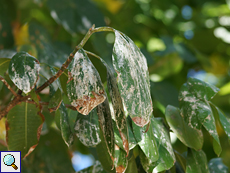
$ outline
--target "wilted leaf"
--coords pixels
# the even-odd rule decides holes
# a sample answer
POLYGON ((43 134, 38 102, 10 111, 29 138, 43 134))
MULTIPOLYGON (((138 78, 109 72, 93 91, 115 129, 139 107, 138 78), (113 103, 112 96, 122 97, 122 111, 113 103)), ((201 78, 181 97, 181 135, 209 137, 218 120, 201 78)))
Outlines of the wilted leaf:
POLYGON ((105 101, 97 106, 97 112, 98 118, 100 125, 100 126, 105 143, 109 154, 113 162, 114 160, 114 154, 115 144, 114 133, 112 120, 111 113, 109 106, 108 98, 106 98, 105 101))
POLYGON ((153 110, 150 92, 150 86, 148 69, 146 59, 139 49, 130 38, 123 34, 118 31, 115 31, 115 40, 112 59, 113 59, 113 65, 117 73, 117 78, 119 91, 121 95, 122 100, 130 116, 137 125, 142 127, 148 123, 150 119, 150 116, 153 110))
POLYGON ((154 162, 158 160, 159 156, 157 145, 153 132, 153 127, 151 123, 148 125, 144 127, 141 127, 137 126, 134 122, 132 123, 133 131, 134 135, 138 144, 146 157, 147 157, 148 161, 148 165, 149 165, 154 162), (147 132, 146 131, 146 127, 147 129, 149 125, 149 128, 147 132))
POLYGON ((127 168, 128 164, 128 161, 126 155, 127 155, 124 150, 120 149, 119 146, 115 145, 115 155, 114 164, 116 169, 116 173, 124 173, 127 168))
POLYGON ((229 173, 228 169, 229 170, 227 166, 222 162, 222 158, 214 158, 210 160, 208 165, 209 167, 209 169, 210 173, 229 173))
POLYGON ((62 99, 62 94, 60 89, 58 87, 58 89, 55 93, 51 98, 49 101, 49 103, 48 108, 50 112, 56 111, 59 107, 61 105, 62 99))
POLYGON ((105 66, 107 70, 107 84, 110 96, 112 103, 114 114, 115 122, 117 127, 119 131, 119 133, 123 142, 123 148, 126 152, 128 157, 129 151, 129 147, 128 138, 129 138, 128 134, 128 130, 126 118, 120 93, 118 88, 116 79, 114 74, 110 68, 106 63, 105 61, 101 59, 102 62, 105 66))
POLYGON ((72 133, 69 121, 68 113, 66 108, 63 102, 62 101, 58 110, 59 112, 60 110, 60 128, 63 140, 64 140, 68 147, 69 146, 73 143, 73 133, 72 133))
POLYGON ((202 150, 198 151, 196 151, 192 149, 188 149, 188 152, 186 160, 186 173, 209 173, 207 159, 205 154, 202 150))
POLYGON ((9 75, 14 84, 21 90, 25 93, 27 93, 31 91, 35 86, 38 79, 38 75, 40 68, 39 62, 32 56, 25 52, 20 52, 16 54, 15 54, 11 60, 8 69, 9 75))
POLYGON ((179 108, 174 107, 169 105, 170 106, 167 106, 165 114, 167 122, 172 130, 183 143, 189 147, 199 150, 202 148, 203 142, 203 135, 201 130, 195 129, 187 125, 183 118, 183 114, 181 113, 180 112, 179 108))
POLYGON ((67 85, 67 90, 68 96, 72 106, 76 107, 76 108, 80 113, 84 115, 88 115, 91 110, 104 101, 106 97, 105 96, 103 86, 99 75, 96 69, 91 62, 86 54, 83 49, 80 49, 74 56, 74 58, 70 64, 68 68, 69 72, 69 77, 67 85))
POLYGON ((40 137, 40 133, 42 128, 42 123, 44 120, 44 116, 40 113, 40 109, 35 106, 37 105, 22 102, 21 104, 17 105, 10 110, 7 116, 6 129, 7 133, 6 138, 8 146, 8 149, 12 151, 21 151, 21 157, 25 157, 33 151, 37 145, 38 142, 40 137))
POLYGON ((96 160, 94 165, 91 166, 87 168, 77 172, 78 173, 106 173, 106 172, 103 168, 101 164, 98 160, 96 160))
POLYGON ((99 126, 98 117, 95 109, 94 109, 89 113, 90 114, 86 116, 79 113, 77 117, 77 118, 74 129, 75 129, 75 132, 79 140, 86 146, 95 146, 99 143, 101 142, 100 135, 100 130, 99 126))
POLYGON ((159 172, 170 169, 174 164, 176 161, 176 160, 173 149, 171 144, 170 139, 168 135, 168 131, 166 129, 163 125, 161 120, 160 119, 156 119, 152 117, 151 119, 151 123, 153 128, 153 131, 157 145, 159 154, 159 158, 156 163, 157 166, 155 167, 153 171, 155 172, 159 172))

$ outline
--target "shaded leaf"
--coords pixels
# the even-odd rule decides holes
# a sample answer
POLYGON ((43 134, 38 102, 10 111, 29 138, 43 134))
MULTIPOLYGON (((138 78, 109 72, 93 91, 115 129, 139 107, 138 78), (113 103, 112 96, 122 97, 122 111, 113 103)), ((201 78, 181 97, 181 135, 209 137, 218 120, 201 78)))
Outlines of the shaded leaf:
POLYGON ((0 75, 3 76, 4 76, 5 72, 8 70, 9 64, 11 59, 7 58, 0 58, 0 75))
POLYGON ((208 165, 210 173, 226 173, 230 172, 227 170, 229 170, 227 166, 222 162, 222 158, 214 158, 210 160, 208 165))
POLYGON ((31 90, 29 94, 31 97, 36 103, 37 104, 39 104, 39 97, 36 93, 34 88, 33 90, 31 90))
POLYGON ((116 173, 124 173, 127 168, 128 164, 128 162, 125 151, 120 149, 119 146, 115 145, 115 156, 114 163, 116 171, 116 173))
POLYGON ((174 164, 176 161, 176 159, 173 150, 168 133, 168 132, 164 126, 163 125, 161 120, 160 119, 156 119, 152 117, 151 119, 151 123, 153 128, 153 131, 157 145, 159 154, 159 158, 156 163, 157 166, 155 167, 153 171, 155 172, 159 172, 170 169, 174 164))
POLYGON ((64 103, 62 101, 59 108, 60 114, 60 128, 63 140, 64 140, 67 146, 70 146, 73 142, 73 134, 71 130, 68 114, 67 110, 64 103))
POLYGON ((67 94, 72 106, 76 107, 76 108, 80 113, 84 115, 88 115, 91 110, 104 101, 106 97, 105 96, 103 86, 99 75, 96 69, 91 62, 86 54, 83 49, 81 49, 74 55, 74 59, 73 59, 68 67, 69 72, 69 76, 67 86, 67 94))
POLYGON ((159 156, 157 145, 152 129, 153 129, 153 127, 151 123, 149 125, 149 129, 146 133, 146 129, 148 125, 144 127, 141 127, 137 126, 134 122, 132 123, 133 131, 134 135, 138 144, 146 157, 147 157, 148 161, 148 164, 150 164, 158 160, 159 156))
POLYGON ((133 154, 130 160, 128 160, 128 166, 125 172, 126 173, 138 173, 138 171, 135 159, 134 155, 133 154))
POLYGON ((82 33, 86 33, 87 30, 94 24, 96 24, 96 26, 100 26, 105 25, 105 23, 102 15, 95 5, 91 2, 88 0, 80 0, 76 1, 72 0, 67 0, 63 5, 63 1, 59 0, 47 0, 47 5, 51 12, 51 15, 57 23, 61 24, 66 30, 72 34, 76 33, 76 31, 78 31, 82 33))
POLYGON ((126 152, 128 157, 129 151, 129 144, 128 140, 129 136, 127 124, 126 117, 124 110, 121 96, 118 88, 116 79, 114 73, 113 73, 111 68, 107 65, 105 61, 101 59, 102 62, 105 66, 107 70, 107 84, 110 96, 112 103, 114 114, 115 122, 117 127, 119 131, 120 136, 123 142, 123 148, 126 152))
POLYGON ((21 104, 17 105, 10 110, 7 116, 6 129, 7 133, 6 137, 8 146, 8 149, 12 151, 21 151, 21 157, 25 157, 33 151, 37 145, 38 142, 40 137, 40 133, 42 128, 42 123, 44 120, 44 118, 40 111, 41 110, 35 106, 37 105, 22 102, 21 104))
POLYGON ((56 111, 59 107, 61 105, 62 99, 62 94, 60 89, 58 87, 58 89, 55 93, 51 98, 49 101, 49 103, 48 108, 50 112, 56 111))
POLYGON ((148 69, 146 59, 139 49, 130 38, 123 34, 118 31, 115 31, 115 40, 112 59, 113 59, 113 65, 117 73, 117 78, 119 91, 121 95, 122 100, 130 116, 137 125, 142 127, 148 123, 150 119, 150 116, 153 110, 150 92, 150 86, 148 69))
POLYGON ((10 62, 8 70, 9 74, 9 76, 15 85, 21 90, 25 93, 27 93, 31 91, 35 86, 38 79, 38 75, 40 68, 39 62, 32 56, 25 52, 19 52, 13 56, 10 62))
POLYGON ((205 154, 202 150, 198 151, 196 151, 192 149, 188 149, 188 152, 186 160, 187 161, 186 164, 186 173, 209 173, 207 159, 205 154))
POLYGON ((79 113, 77 116, 77 117, 74 129, 77 136, 80 141, 86 146, 95 146, 99 143, 101 142, 100 135, 100 131, 98 119, 97 113, 95 109, 94 109, 89 113, 90 114, 86 116, 79 113))
POLYGON ((96 160, 94 165, 91 166, 87 168, 77 172, 78 173, 106 173, 106 172, 103 168, 101 164, 98 160, 96 160))
POLYGON ((196 129, 192 128, 189 126, 187 124, 184 120, 183 118, 183 114, 181 114, 179 108, 174 107, 169 105, 169 106, 166 107, 166 111, 165 113, 166 119, 169 125, 172 130, 183 143, 189 147, 199 150, 202 148, 203 142, 203 135, 201 130, 196 129))
POLYGON ((105 101, 97 106, 97 112, 98 118, 100 125, 100 126, 105 143, 109 154, 112 160, 114 160, 114 154, 115 144, 114 133, 112 120, 111 113, 109 106, 108 98, 106 98, 105 101))

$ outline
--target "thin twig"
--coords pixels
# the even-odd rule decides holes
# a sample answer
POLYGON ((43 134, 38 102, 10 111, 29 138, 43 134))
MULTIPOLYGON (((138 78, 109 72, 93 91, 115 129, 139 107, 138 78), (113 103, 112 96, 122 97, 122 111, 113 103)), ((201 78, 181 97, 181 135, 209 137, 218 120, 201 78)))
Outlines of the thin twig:
POLYGON ((100 60, 102 59, 97 55, 89 51, 84 50, 87 54, 95 57, 100 60))
POLYGON ((11 87, 7 82, 1 75, 0 78, 0 79, 12 93, 14 96, 17 96, 17 94, 11 87))

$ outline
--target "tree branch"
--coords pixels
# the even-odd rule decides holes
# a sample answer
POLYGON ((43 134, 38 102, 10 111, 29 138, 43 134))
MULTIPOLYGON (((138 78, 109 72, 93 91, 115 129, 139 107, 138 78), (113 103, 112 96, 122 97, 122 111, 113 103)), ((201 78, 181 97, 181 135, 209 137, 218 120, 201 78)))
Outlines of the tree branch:
POLYGON ((11 87, 7 82, 1 75, 0 78, 0 79, 6 86, 11 92, 14 96, 17 96, 17 94, 11 87))

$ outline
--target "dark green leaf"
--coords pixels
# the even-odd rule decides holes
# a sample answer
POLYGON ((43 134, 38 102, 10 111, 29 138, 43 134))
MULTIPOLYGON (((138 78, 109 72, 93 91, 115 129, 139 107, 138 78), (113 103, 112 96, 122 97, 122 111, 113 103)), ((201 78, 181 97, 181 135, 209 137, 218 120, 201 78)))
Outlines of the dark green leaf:
POLYGON ((7 133, 6 137, 8 145, 8 149, 12 151, 21 151, 21 157, 25 157, 32 152, 35 148, 39 140, 40 134, 42 128, 43 116, 40 112, 39 108, 36 107, 36 105, 22 102, 21 104, 17 105, 10 110, 7 116, 7 120, 6 127, 7 133))
POLYGON ((91 62, 86 54, 83 49, 80 49, 74 56, 74 58, 70 64, 68 68, 69 72, 67 87, 67 90, 68 96, 72 106, 76 107, 76 108, 80 113, 84 115, 88 115, 91 110, 104 101, 106 97, 105 96, 103 86, 99 75, 96 69, 91 62))
POLYGON ((118 31, 115 31, 115 41, 113 51, 113 65, 116 71, 117 75, 118 87, 124 104, 130 116, 137 125, 142 127, 148 123, 150 119, 151 114, 153 110, 150 92, 150 86, 148 69, 146 59, 139 49, 130 38, 123 34, 118 31))
POLYGON ((0 75, 3 76, 4 76, 4 75, 8 69, 9 65, 11 59, 7 58, 0 58, 0 75))
POLYGON ((171 143, 168 135, 168 131, 166 129, 163 125, 161 120, 160 119, 156 119, 152 117, 151 120, 151 122, 153 129, 154 136, 158 147, 159 157, 159 158, 156 163, 157 166, 155 167, 153 171, 158 172, 159 172, 170 169, 174 164, 176 160, 171 143))
POLYGON ((125 172, 126 173, 138 173, 138 171, 135 159, 134 155, 133 154, 130 160, 128 160, 128 166, 125 172))
POLYGON ((73 133, 72 133, 69 121, 68 113, 66 108, 63 102, 62 101, 59 108, 60 114, 60 128, 62 136, 62 137, 67 145, 68 146, 70 146, 73 142, 73 133))
POLYGON ((116 144, 115 146, 115 155, 114 164, 116 169, 116 173, 124 173, 127 168, 128 164, 128 161, 126 155, 127 155, 124 150, 120 149, 116 144))
POLYGON ((78 173, 106 173, 106 172, 103 168, 101 164, 98 160, 96 160, 94 165, 82 170, 77 172, 78 173))
POLYGON ((208 165, 209 167, 209 169, 210 173, 229 173, 228 169, 229 170, 227 166, 222 162, 222 158, 214 158, 210 160, 208 165))
POLYGON ((79 1, 70 0, 66 0, 64 4, 62 0, 47 0, 47 5, 51 12, 51 15, 57 23, 62 24, 65 29, 72 34, 76 33, 78 31, 82 33, 86 33, 87 30, 94 24, 96 24, 96 26, 100 26, 105 25, 105 23, 102 15, 100 12, 93 3, 88 0, 77 0, 79 1))
POLYGON ((58 87, 58 89, 55 93, 51 98, 49 101, 49 103, 48 108, 50 112, 56 111, 59 107, 62 101, 62 94, 60 89, 58 87))
POLYGON ((35 86, 38 79, 38 74, 40 69, 40 65, 38 61, 32 56, 25 52, 20 52, 16 54, 15 54, 11 60, 8 68, 9 76, 15 85, 21 90, 25 93, 27 93, 31 91, 35 86))
POLYGON ((205 154, 202 150, 198 151, 196 151, 192 149, 188 149, 188 152, 186 160, 187 161, 186 164, 186 173, 209 173, 207 159, 205 154))
POLYGON ((39 104, 39 97, 36 93, 34 89, 32 90, 31 90, 29 94, 34 101, 38 104, 39 104))
POLYGON ((114 134, 113 125, 110 108, 109 105, 108 98, 106 98, 105 101, 97 106, 97 113, 99 122, 103 137, 104 137, 105 143, 109 154, 112 160, 114 160, 114 155, 115 143, 114 134))
POLYGON ((86 146, 95 146, 99 143, 101 142, 100 135, 100 130, 99 126, 98 117, 95 109, 94 109, 86 116, 79 113, 77 117, 76 123, 74 128, 75 130, 75 132, 79 140, 86 146))
POLYGON ((137 126, 134 122, 132 123, 133 131, 134 135, 138 144, 146 157, 147 157, 148 161, 148 164, 150 164, 158 160, 159 156, 157 145, 153 132, 153 127, 151 123, 145 126, 146 127, 141 127, 137 126), (150 128, 147 131, 146 133, 146 128, 150 128))
POLYGON ((196 129, 192 128, 189 126, 187 124, 184 120, 182 115, 180 112, 179 108, 174 107, 169 105, 170 106, 167 106, 165 114, 166 118, 167 121, 170 127, 177 136, 183 143, 189 147, 199 150, 202 148, 203 142, 203 135, 201 130, 196 129))

